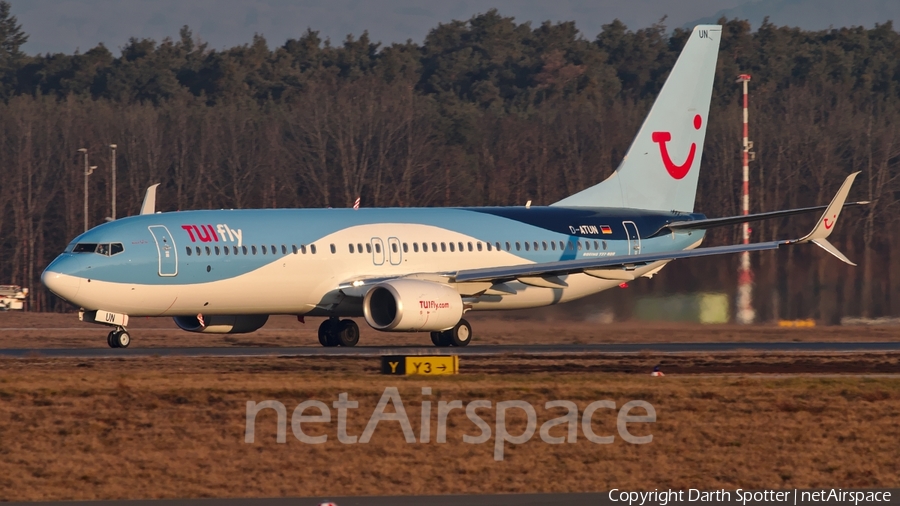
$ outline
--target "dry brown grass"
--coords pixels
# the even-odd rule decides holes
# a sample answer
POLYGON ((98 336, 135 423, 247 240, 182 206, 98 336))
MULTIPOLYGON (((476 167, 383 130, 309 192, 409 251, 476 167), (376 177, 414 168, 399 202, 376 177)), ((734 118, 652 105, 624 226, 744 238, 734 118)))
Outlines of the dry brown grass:
MULTIPOLYGON (((893 377, 705 377, 670 375, 662 379, 633 374, 588 372, 487 375, 478 372, 443 378, 401 378, 376 375, 377 362, 370 359, 115 359, 86 361, 31 359, 0 361, 0 500, 387 494, 415 494, 592 491, 613 488, 750 488, 895 487, 900 470, 895 451, 900 435, 900 379, 893 377), (450 418, 447 444, 405 444, 396 422, 380 425, 369 445, 344 445, 335 441, 335 423, 327 425, 328 443, 316 446, 299 443, 289 431, 287 444, 275 443, 275 414, 259 414, 256 444, 244 444, 245 402, 275 399, 291 409, 304 399, 318 399, 330 404, 344 391, 361 404, 350 418, 349 434, 360 434, 385 386, 398 386, 417 434, 422 386, 433 387, 432 400, 527 400, 537 407, 540 422, 559 415, 541 409, 546 400, 570 399, 582 408, 594 400, 611 399, 619 406, 631 399, 644 399, 655 405, 659 420, 648 428, 654 442, 644 445, 588 443, 580 431, 578 444, 546 445, 537 438, 522 446, 507 446, 505 461, 494 462, 492 444, 472 445, 462 443, 462 434, 477 434, 477 429, 458 411, 450 418)), ((597 412, 595 432, 614 435, 614 417, 597 412)), ((657 357, 634 357, 634 368, 652 363, 657 357)), ((517 418, 510 420, 510 433, 522 431, 523 421, 517 418)), ((432 410, 432 442, 435 436, 436 412, 432 410)), ((554 358, 555 364, 573 363, 574 359, 554 358)), ((484 418, 493 425, 493 415, 484 412, 484 418)))
MULTIPOLYGON (((703 325, 680 323, 633 323, 627 322, 608 324, 586 321, 559 320, 551 312, 543 311, 533 318, 521 319, 529 313, 507 312, 505 317, 497 314, 469 313, 466 317, 474 326, 475 344, 555 344, 691 342, 860 341, 895 341, 900 339, 900 327, 847 327, 781 328, 771 325, 740 326, 734 325, 703 325)), ((270 347, 293 346, 318 346, 316 331, 321 319, 312 318, 304 325, 291 316, 273 316, 262 330, 249 334, 231 335, 198 334, 181 331, 170 318, 131 318, 130 327, 134 347, 200 347, 263 346, 270 347)), ((76 314, 0 312, 0 348, 60 348, 105 347, 106 327, 78 322, 76 314)), ((431 345, 427 333, 385 333, 374 331, 360 318, 361 345, 431 345)))

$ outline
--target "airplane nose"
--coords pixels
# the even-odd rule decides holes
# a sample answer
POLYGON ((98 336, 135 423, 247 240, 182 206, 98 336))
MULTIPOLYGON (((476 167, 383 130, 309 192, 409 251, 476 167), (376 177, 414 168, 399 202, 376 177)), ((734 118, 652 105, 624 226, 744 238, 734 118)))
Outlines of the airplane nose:
POLYGON ((72 302, 77 294, 80 287, 81 278, 62 273, 49 268, 42 273, 41 280, 43 284, 56 295, 68 301, 72 302))

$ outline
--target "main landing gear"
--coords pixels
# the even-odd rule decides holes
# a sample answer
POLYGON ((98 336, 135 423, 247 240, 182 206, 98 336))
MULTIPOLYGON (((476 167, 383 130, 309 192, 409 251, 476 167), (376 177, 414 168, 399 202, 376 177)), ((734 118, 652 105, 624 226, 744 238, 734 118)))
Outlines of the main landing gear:
POLYGON ((462 347, 466 346, 471 342, 472 336, 472 329, 470 324, 462 318, 453 328, 439 332, 431 332, 431 339, 434 345, 438 347, 444 347, 453 346, 462 347))
POLYGON ((330 318, 323 321, 318 330, 318 338, 321 345, 327 347, 342 346, 351 347, 356 345, 359 341, 360 333, 358 325, 352 320, 340 320, 337 318, 330 318))

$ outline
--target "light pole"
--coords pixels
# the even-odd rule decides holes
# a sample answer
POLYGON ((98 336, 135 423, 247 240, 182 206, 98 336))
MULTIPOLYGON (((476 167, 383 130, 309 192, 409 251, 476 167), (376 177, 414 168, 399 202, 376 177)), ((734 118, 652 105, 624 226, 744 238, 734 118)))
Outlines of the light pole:
POLYGON ((89 208, 88 203, 89 196, 88 177, 97 166, 89 166, 88 159, 88 150, 85 148, 81 148, 77 151, 84 154, 84 232, 88 231, 89 227, 89 220, 88 216, 89 208))
POLYGON ((117 144, 110 144, 111 154, 111 216, 112 220, 116 220, 116 152, 117 144))
MULTIPOLYGON (((755 319, 755 313, 752 304, 753 275, 750 264, 749 252, 742 252, 740 259, 740 263, 738 283, 737 319, 740 324, 752 324, 755 319)), ((753 143, 748 140, 748 83, 751 79, 750 74, 741 74, 735 82, 742 83, 743 91, 743 125, 742 148, 742 212, 745 216, 749 214, 749 162, 753 143)), ((744 221, 742 228, 743 244, 749 244, 749 224, 744 221)))

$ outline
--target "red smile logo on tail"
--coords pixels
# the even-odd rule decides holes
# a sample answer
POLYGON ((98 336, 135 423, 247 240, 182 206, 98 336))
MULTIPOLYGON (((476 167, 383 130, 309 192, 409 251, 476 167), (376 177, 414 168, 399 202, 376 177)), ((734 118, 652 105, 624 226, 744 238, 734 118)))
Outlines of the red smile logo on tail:
MULTIPOLYGON (((673 162, 668 152, 666 143, 671 140, 671 132, 652 132, 651 141, 659 144, 661 157, 667 171, 673 179, 681 179, 685 177, 691 168, 696 152, 696 144, 691 142, 690 150, 687 158, 683 164, 679 165, 673 162)), ((693 122, 693 126, 698 131, 702 125, 702 119, 700 115, 695 115, 693 122)))

